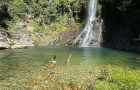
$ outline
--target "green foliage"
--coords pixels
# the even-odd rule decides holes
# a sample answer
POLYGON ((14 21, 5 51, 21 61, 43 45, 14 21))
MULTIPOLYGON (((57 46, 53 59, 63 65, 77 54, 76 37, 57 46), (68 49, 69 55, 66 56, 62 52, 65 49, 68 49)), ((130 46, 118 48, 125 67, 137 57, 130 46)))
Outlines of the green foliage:
POLYGON ((34 32, 42 33, 43 32, 45 27, 44 26, 42 23, 42 19, 40 18, 35 18, 37 19, 33 19, 35 20, 31 22, 31 24, 34 28, 34 32))
MULTIPOLYGON (((11 18, 12 20, 9 22, 8 23, 6 19, 2 21, 6 22, 4 23, 7 24, 13 24, 17 22, 17 21, 21 21, 25 22, 29 20, 28 15, 29 15, 33 16, 31 24, 34 28, 34 34, 35 32, 39 33, 43 33, 48 34, 51 30, 51 33, 55 33, 61 31, 75 29, 77 29, 84 18, 87 18, 85 17, 84 16, 83 9, 86 9, 87 7, 87 0, 53 0, 52 2, 48 2, 48 0, 10 0, 12 1, 8 0, 9 4, 7 6, 7 12, 11 18)), ((86 14, 86 11, 85 12, 86 14)))
POLYGON ((5 28, 6 29, 7 28, 7 24, 6 21, 11 19, 10 14, 9 16, 8 10, 9 0, 1 0, 0 3, 0 26, 1 28, 5 28))
POLYGON ((86 8, 86 2, 88 1, 84 0, 80 0, 82 1, 76 0, 78 1, 72 0, 55 0, 50 3, 46 0, 13 0, 15 1, 11 1, 9 9, 9 11, 12 17, 17 17, 21 19, 24 19, 26 13, 27 14, 31 14, 35 17, 38 17, 43 16, 43 19, 46 24, 51 24, 53 22, 58 21, 59 16, 61 16, 65 14, 66 13, 71 13, 71 11, 73 15, 76 20, 80 19, 79 18, 78 14, 81 12, 82 8, 86 8))

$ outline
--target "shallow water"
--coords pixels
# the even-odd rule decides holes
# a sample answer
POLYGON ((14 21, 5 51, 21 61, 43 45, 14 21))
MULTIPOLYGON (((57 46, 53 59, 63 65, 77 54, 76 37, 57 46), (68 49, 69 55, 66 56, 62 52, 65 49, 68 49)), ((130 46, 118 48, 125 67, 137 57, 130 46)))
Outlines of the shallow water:
POLYGON ((135 58, 140 56, 140 54, 136 54, 128 52, 118 51, 110 49, 97 47, 87 47, 83 48, 75 47, 63 47, 51 46, 49 47, 33 47, 25 49, 13 49, 1 50, 2 53, 6 53, 0 59, 1 62, 6 64, 11 67, 19 66, 23 67, 27 67, 31 65, 33 63, 38 62, 47 63, 52 59, 53 55, 56 55, 57 59, 57 65, 62 65, 66 63, 67 59, 70 54, 72 55, 71 60, 71 64, 89 64, 93 65, 113 63, 119 63, 124 65, 133 66, 139 66, 139 64, 135 62, 135 58))
POLYGON ((140 55, 140 54, 136 54, 128 52, 118 51, 110 49, 105 48, 93 47, 80 47, 82 48, 76 47, 63 47, 51 46, 49 47, 33 47, 25 49, 13 49, 1 50, 1 52, 5 53, 4 57, 1 58, 0 61, 5 63, 9 64, 9 66, 25 65, 26 66, 30 65, 31 63, 41 61, 39 62, 47 63, 52 58, 54 54, 57 56, 57 64, 59 65, 61 64, 62 66, 66 62, 69 55, 72 54, 71 60, 71 64, 82 64, 80 63, 89 64, 96 64, 113 63, 121 63, 127 65, 133 66, 134 65, 138 66, 140 64, 137 64, 134 60, 135 57, 139 57, 140 55))
MULTIPOLYGON (((44 47, 33 47, 25 49, 11 49, 1 50, 0 52, 5 54, 1 55, 0 56, 0 64, 3 69, 1 70, 0 68, 0 80, 4 80, 9 77, 13 77, 18 74, 24 70, 24 74, 25 73, 30 71, 26 69, 28 69, 32 70, 33 67, 33 69, 38 69, 39 67, 37 66, 45 66, 43 65, 49 62, 55 53, 56 56, 57 64, 56 63, 57 68, 59 66, 65 66, 68 57, 71 53, 71 65, 76 65, 93 66, 91 67, 98 66, 108 64, 129 66, 134 67, 132 66, 138 67, 140 66, 139 63, 137 63, 135 59, 136 57, 140 57, 140 54, 137 54, 128 52, 118 51, 110 49, 98 47, 84 47, 86 48, 80 47, 82 48, 77 47, 73 47, 55 46, 46 47, 42 46, 44 47), (31 67, 32 66, 33 66, 32 68, 31 67)), ((22 76, 23 78, 25 77, 23 76, 22 76)))

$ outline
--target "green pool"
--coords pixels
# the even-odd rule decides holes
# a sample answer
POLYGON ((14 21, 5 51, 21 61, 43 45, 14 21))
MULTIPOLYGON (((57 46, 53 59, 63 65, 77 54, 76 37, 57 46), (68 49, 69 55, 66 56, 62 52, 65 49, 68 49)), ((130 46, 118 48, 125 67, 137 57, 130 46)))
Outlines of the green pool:
MULTIPOLYGON (((26 73, 32 71, 32 69, 38 69, 46 64, 52 59, 53 55, 56 55, 57 60, 56 67, 61 67, 66 66, 66 62, 69 55, 71 54, 71 65, 87 66, 91 66, 91 67, 104 65, 109 64, 111 64, 116 65, 114 64, 127 66, 134 67, 139 67, 140 65, 140 64, 136 62, 136 57, 140 57, 140 54, 139 54, 128 52, 119 51, 105 48, 97 47, 75 47, 57 46, 51 46, 47 47, 43 46, 38 46, 36 47, 32 47, 25 49, 12 49, 0 50, 0 53, 5 53, 0 55, 0 67, 1 65, 0 74, 0 79, 3 84, 3 82, 8 83, 5 80, 10 77, 15 78, 16 78, 16 76, 22 73, 26 73)), ((23 81, 21 82, 27 83, 27 80, 23 81)), ((26 77, 22 76, 20 77, 24 78, 26 77)), ((74 67, 75 66, 71 67, 74 68, 74 67)), ((41 68, 40 70, 42 70, 41 68)), ((22 86, 21 84, 20 86, 22 86)))
POLYGON ((140 56, 140 54, 136 54, 128 52, 118 51, 110 49, 98 47, 87 47, 83 48, 75 47, 63 47, 52 46, 48 47, 33 47, 25 49, 13 49, 1 50, 0 52, 5 53, 5 55, 1 56, 0 61, 7 64, 12 67, 15 66, 28 66, 32 63, 35 62, 39 62, 48 63, 48 61, 52 59, 53 55, 55 54, 57 58, 57 65, 62 65, 66 63, 67 59, 70 54, 72 55, 71 60, 71 64, 90 64, 92 65, 97 64, 114 63, 119 63, 130 66, 138 66, 140 65, 135 62, 135 58, 140 56))

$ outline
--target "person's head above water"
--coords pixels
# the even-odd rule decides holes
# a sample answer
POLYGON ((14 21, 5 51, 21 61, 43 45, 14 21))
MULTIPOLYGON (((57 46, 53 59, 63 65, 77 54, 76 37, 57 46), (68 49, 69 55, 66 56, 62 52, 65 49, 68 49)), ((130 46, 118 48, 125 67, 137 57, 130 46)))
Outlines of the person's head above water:
POLYGON ((54 55, 53 58, 53 60, 56 60, 56 55, 54 55))

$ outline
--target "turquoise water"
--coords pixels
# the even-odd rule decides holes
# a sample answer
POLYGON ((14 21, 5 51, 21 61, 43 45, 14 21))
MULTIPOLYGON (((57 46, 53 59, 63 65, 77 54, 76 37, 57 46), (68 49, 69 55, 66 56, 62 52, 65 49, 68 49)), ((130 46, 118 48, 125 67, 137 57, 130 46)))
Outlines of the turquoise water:
POLYGON ((9 74, 8 72, 12 73, 15 70, 12 68, 17 67, 23 67, 27 68, 37 62, 42 63, 42 65, 46 64, 47 62, 51 60, 54 54, 56 55, 57 61, 57 66, 61 65, 65 65, 68 57, 71 53, 71 64, 74 65, 82 65, 80 64, 87 65, 92 65, 92 66, 96 65, 113 64, 119 64, 127 66, 135 66, 139 67, 140 65, 140 64, 135 61, 136 56, 137 57, 140 57, 140 54, 137 54, 128 52, 118 51, 110 49, 98 47, 87 47, 83 48, 75 47, 70 47, 56 46, 44 47, 46 46, 41 47, 37 46, 39 47, 33 47, 25 49, 10 49, 2 50, 0 51, 1 53, 5 53, 4 55, 0 55, 0 62, 3 63, 8 66, 8 67, 9 68, 2 72, 0 72, 1 76, 0 77, 3 77, 3 74, 6 73, 7 73, 8 76, 9 74))

